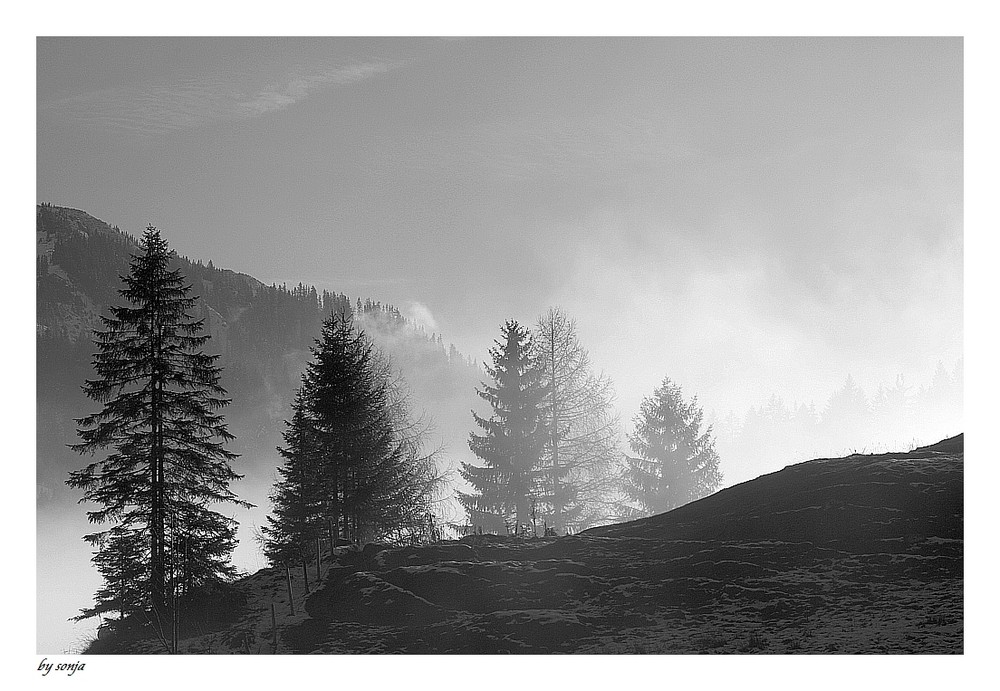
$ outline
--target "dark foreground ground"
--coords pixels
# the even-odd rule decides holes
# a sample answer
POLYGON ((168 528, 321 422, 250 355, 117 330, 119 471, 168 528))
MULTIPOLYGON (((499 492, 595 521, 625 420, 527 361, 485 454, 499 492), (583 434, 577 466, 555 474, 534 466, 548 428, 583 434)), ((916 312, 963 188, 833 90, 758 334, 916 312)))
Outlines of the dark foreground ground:
MULTIPOLYGON (((290 616, 285 570, 265 569, 240 582, 250 598, 247 613, 228 629, 183 640, 183 651, 195 653, 849 653, 962 653, 963 645, 963 441, 958 437, 913 452, 808 461, 723 491, 666 514, 561 538, 522 540, 484 536, 420 547, 341 549, 322 564, 319 584, 310 572, 312 591, 306 598, 301 570, 292 576, 297 612, 290 616)), ((136 647, 134 652, 158 652, 153 644, 136 647)))

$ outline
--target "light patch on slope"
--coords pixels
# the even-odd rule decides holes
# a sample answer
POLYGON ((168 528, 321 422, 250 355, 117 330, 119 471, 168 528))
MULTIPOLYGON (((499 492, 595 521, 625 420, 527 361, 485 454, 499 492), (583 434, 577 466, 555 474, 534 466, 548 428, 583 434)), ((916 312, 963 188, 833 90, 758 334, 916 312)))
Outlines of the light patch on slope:
POLYGON ((409 301, 406 306, 406 312, 405 316, 415 323, 416 326, 421 327, 426 331, 430 333, 435 333, 439 330, 437 323, 429 308, 423 303, 416 301, 409 301))

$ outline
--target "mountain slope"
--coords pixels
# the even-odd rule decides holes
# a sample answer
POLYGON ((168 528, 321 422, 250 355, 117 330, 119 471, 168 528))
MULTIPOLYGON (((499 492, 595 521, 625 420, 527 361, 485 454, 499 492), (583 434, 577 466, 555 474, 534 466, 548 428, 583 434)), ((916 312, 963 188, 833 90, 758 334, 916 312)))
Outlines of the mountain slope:
MULTIPOLYGON (((403 653, 748 653, 961 653, 963 644, 963 444, 961 436, 914 452, 815 460, 788 467, 662 515, 561 538, 522 540, 483 536, 410 548, 339 548, 321 564, 322 581, 306 596, 302 572, 290 574, 298 612, 290 618, 285 571, 267 568, 239 582, 249 603, 241 620, 224 630, 185 640, 186 652, 403 653), (271 606, 276 612, 278 644, 271 639, 271 606)), ((133 646, 132 652, 157 652, 155 644, 133 646)))
MULTIPOLYGON (((306 287, 267 286, 251 276, 178 256, 173 261, 191 285, 209 335, 207 350, 221 355, 222 382, 233 402, 224 412, 236 439, 233 448, 250 470, 270 477, 292 397, 324 317, 334 308, 354 310, 357 322, 392 359, 412 391, 414 407, 433 417, 438 432, 430 444, 446 443, 455 451, 461 451, 472 422, 468 410, 475 404, 480 370, 453 347, 447 349, 440 336, 425 333, 390 306, 306 287)), ((75 441, 72 420, 92 410, 93 404, 80 393, 80 385, 94 374, 89 362, 95 349, 89 337, 110 305, 119 303, 120 276, 128 273, 130 256, 139 250, 135 237, 77 210, 42 204, 36 212, 36 288, 38 425, 38 480, 41 495, 61 494, 66 472, 80 463, 64 446, 75 441)))

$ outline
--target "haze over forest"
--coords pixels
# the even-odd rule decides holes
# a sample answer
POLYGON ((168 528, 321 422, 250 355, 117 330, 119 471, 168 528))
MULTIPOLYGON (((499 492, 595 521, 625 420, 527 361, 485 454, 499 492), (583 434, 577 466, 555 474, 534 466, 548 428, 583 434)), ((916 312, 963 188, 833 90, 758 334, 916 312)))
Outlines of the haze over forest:
MULTIPOLYGON (((552 305, 573 318, 594 366, 612 380, 625 433, 644 399, 667 375, 698 401, 713 427, 726 486, 810 457, 911 448, 962 432, 962 143, 962 43, 960 39, 564 39, 474 40, 42 39, 38 40, 38 201, 77 209, 134 234, 155 224, 178 254, 250 275, 266 284, 306 285, 396 307, 408 320, 480 364, 508 318, 529 326, 552 305)), ((446 415, 424 396, 422 408, 460 442, 448 450, 454 460, 470 460, 455 411, 476 405, 450 399, 446 415)), ((64 509, 45 514, 40 490, 39 534, 79 539, 53 527, 64 509)), ((273 474, 247 479, 262 500, 273 474)), ((273 467, 272 455, 244 460, 253 468, 273 467)), ((40 624, 39 645, 67 646, 66 639, 44 639, 40 624)), ((256 568, 260 556, 244 553, 242 568, 256 568)))
POLYGON ((962 354, 962 159, 961 40, 495 40, 181 40, 133 40, 41 39, 38 54, 38 200, 76 208, 136 233, 152 222, 181 253, 248 273, 267 283, 303 283, 392 303, 480 360, 505 318, 532 319, 554 304, 574 316, 594 361, 614 379, 626 420, 656 379, 668 373, 721 415, 766 402, 770 395, 818 405, 850 374, 869 394, 901 373, 913 383, 929 382, 939 359, 951 368, 962 354))

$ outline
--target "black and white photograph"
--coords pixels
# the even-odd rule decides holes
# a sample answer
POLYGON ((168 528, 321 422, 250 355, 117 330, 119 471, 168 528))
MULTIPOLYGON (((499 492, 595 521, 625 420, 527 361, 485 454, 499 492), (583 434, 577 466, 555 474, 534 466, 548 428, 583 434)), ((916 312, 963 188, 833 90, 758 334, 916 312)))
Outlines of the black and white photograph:
POLYGON ((94 675, 102 660, 180 656, 444 656, 439 665, 497 655, 622 657, 626 656, 823 657, 963 656, 966 651, 964 115, 966 42, 962 35, 680 35, 598 35, 254 35, 49 35, 39 26, 35 46, 35 631, 36 675, 94 675))

